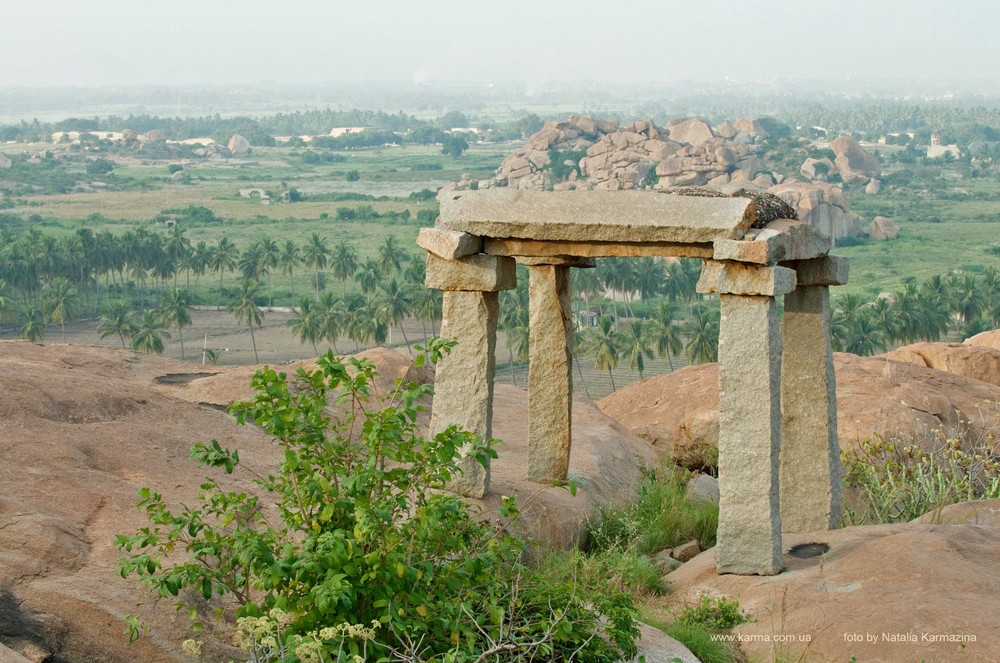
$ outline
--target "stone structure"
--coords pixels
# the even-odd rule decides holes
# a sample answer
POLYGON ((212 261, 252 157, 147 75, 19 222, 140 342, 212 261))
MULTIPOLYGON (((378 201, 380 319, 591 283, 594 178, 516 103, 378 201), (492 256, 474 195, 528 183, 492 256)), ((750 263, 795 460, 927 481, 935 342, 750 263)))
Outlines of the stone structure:
MULTIPOLYGON (((717 567, 720 572, 769 575, 781 572, 781 531, 823 530, 836 526, 840 502, 835 387, 830 340, 828 286, 847 282, 847 259, 827 256, 831 241, 806 223, 781 218, 762 228, 753 228, 758 212, 755 202, 745 197, 706 197, 635 191, 548 192, 529 190, 497 189, 449 193, 442 197, 438 226, 422 230, 417 243, 428 252, 426 286, 445 291, 442 336, 459 340, 456 348, 439 363, 431 433, 456 423, 483 437, 490 434, 498 290, 515 287, 515 260, 530 266, 529 477, 538 481, 565 480, 572 440, 570 424, 572 332, 569 319, 568 268, 591 266, 591 258, 613 256, 685 256, 705 259, 698 292, 720 294, 722 312, 719 343, 721 412, 719 438, 720 508, 717 567), (784 324, 778 320, 776 297, 785 296, 784 324)), ((451 489, 478 497, 489 491, 489 470, 470 463, 451 489)))

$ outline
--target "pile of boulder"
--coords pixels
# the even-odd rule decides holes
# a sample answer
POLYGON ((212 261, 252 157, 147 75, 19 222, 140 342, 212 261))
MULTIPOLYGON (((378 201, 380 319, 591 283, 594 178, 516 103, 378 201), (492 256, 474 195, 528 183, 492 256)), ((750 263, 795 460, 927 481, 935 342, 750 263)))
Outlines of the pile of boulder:
MULTIPOLYGON (((691 187, 705 187, 731 193, 739 189, 773 193, 796 209, 798 216, 835 240, 864 234, 867 230, 858 214, 851 211, 848 198, 842 187, 823 181, 827 174, 839 173, 844 181, 874 181, 882 166, 852 138, 844 135, 830 143, 837 159, 812 159, 803 164, 802 175, 817 178, 813 181, 796 180, 768 170, 758 154, 758 142, 769 135, 758 121, 743 117, 735 122, 725 121, 714 128, 699 118, 675 120, 660 128, 651 120, 638 120, 623 127, 615 120, 597 120, 587 116, 573 115, 563 122, 551 121, 529 138, 526 145, 504 159, 492 178, 476 182, 466 179, 442 189, 441 196, 451 191, 472 188, 508 187, 522 189, 577 190, 618 190, 647 189, 664 190, 691 187), (561 159, 562 163, 553 164, 551 159, 561 159)), ((893 232, 880 226, 875 234, 889 239, 893 232)))
POLYGON ((658 127, 650 120, 640 120, 621 127, 616 120, 596 120, 587 116, 573 115, 564 122, 550 122, 528 139, 528 144, 505 159, 492 179, 477 183, 482 188, 505 186, 518 188, 566 190, 579 189, 599 189, 608 190, 715 185, 750 183, 758 187, 772 186, 775 182, 769 175, 761 173, 763 166, 753 145, 754 138, 763 134, 756 122, 745 118, 734 124, 727 121, 714 130, 702 120, 694 118, 672 122, 665 127, 658 127), (552 181, 551 158, 563 154, 573 158, 562 164, 570 169, 567 181, 552 181))

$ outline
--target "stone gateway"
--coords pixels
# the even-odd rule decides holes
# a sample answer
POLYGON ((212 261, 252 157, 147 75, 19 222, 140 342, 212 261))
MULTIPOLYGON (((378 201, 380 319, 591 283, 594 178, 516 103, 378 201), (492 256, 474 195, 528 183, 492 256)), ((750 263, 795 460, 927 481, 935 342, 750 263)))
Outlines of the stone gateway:
MULTIPOLYGON (((422 229, 417 243, 428 252, 426 286, 444 291, 443 337, 456 339, 459 345, 439 363, 431 433, 455 423, 481 436, 490 436, 498 291, 516 287, 515 262, 528 265, 530 309, 528 478, 541 482, 565 479, 571 451, 571 384, 572 334, 569 306, 568 269, 593 266, 592 258, 614 256, 701 257, 704 263, 697 291, 720 295, 719 374, 720 403, 719 464, 720 509, 716 563, 720 573, 771 575, 781 572, 781 533, 835 528, 841 508, 835 388, 830 337, 829 287, 847 281, 847 259, 828 256, 831 240, 808 224, 790 218, 758 223, 765 213, 752 198, 683 195, 638 191, 547 191, 499 189, 445 193, 436 227, 422 229), (779 320, 776 298, 784 296, 784 320, 779 320)), ((467 496, 480 497, 489 490, 489 471, 471 463, 450 488, 467 496)))

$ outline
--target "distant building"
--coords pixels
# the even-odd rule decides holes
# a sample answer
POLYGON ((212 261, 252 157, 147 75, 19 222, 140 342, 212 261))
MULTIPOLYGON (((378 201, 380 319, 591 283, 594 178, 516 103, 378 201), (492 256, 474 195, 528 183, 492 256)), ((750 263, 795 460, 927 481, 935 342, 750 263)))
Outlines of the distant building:
POLYGON ((51 137, 53 143, 68 142, 76 144, 81 142, 81 139, 89 136, 94 139, 116 141, 121 141, 124 137, 122 132, 98 130, 96 131, 66 131, 54 132, 51 137))
POLYGON ((938 132, 934 132, 931 137, 931 144, 927 149, 927 158, 934 158, 940 157, 947 153, 951 153, 956 159, 961 157, 961 151, 956 144, 944 145, 941 144, 941 137, 938 132))
POLYGON ((336 138, 348 134, 361 133, 369 129, 368 127, 336 127, 330 130, 329 136, 336 138))

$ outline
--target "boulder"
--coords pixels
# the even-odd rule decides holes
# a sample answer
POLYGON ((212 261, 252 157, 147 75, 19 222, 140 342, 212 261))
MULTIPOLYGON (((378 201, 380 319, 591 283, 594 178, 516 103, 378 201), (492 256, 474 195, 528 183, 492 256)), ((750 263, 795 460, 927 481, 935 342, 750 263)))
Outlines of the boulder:
POLYGON ((906 362, 986 382, 1000 387, 1000 349, 960 343, 937 343, 923 342, 902 347, 882 355, 889 360, 906 362))
POLYGON ((729 140, 733 139, 736 135, 738 131, 734 125, 729 120, 725 120, 722 124, 715 128, 714 133, 718 137, 729 140))
POLYGON ((1000 350, 1000 329, 995 330, 986 331, 971 337, 965 340, 963 344, 970 345, 982 346, 1000 350))
POLYGON ((866 182, 879 176, 882 171, 881 162, 874 156, 868 152, 852 137, 848 135, 842 135, 830 142, 830 148, 837 154, 835 162, 844 183, 866 182))
POLYGON ((739 119, 733 124, 738 134, 741 133, 749 138, 758 137, 766 138, 770 135, 761 125, 757 120, 744 117, 739 119))
MULTIPOLYGON (((854 450, 858 441, 876 434, 929 443, 931 430, 958 431, 969 421, 961 433, 969 439, 983 439, 1000 424, 1000 410, 982 404, 1000 402, 1000 387, 980 380, 882 356, 862 357, 845 353, 834 353, 837 382, 838 436, 841 450, 854 450)), ((625 387, 597 402, 602 411, 623 424, 654 447, 661 456, 695 469, 703 467, 718 443, 718 366, 712 363, 690 366, 625 387)))
POLYGON ((629 663, 701 663, 687 647, 658 629, 639 622, 640 635, 637 641, 638 655, 629 663))
POLYGON ((164 133, 162 131, 155 129, 148 131, 143 135, 141 139, 147 142, 160 143, 165 142, 166 138, 164 133))
POLYGON ((671 593, 660 600, 657 611, 675 614, 685 607, 697 605, 702 595, 732 597, 753 620, 736 628, 742 651, 752 660, 837 661, 964 661, 980 663, 995 662, 1000 640, 1000 528, 986 525, 943 525, 916 523, 855 527, 811 533, 783 535, 784 569, 779 575, 766 577, 717 574, 714 549, 704 552, 670 574, 671 593), (802 544, 824 544, 826 552, 802 559, 787 553, 802 544))
POLYGON ((881 190, 881 183, 879 179, 872 178, 866 186, 865 189, 865 193, 868 195, 877 195, 881 190))
POLYGON ((237 155, 244 155, 250 150, 251 146, 249 140, 239 134, 235 134, 228 140, 227 147, 232 154, 237 155))
POLYGON ((805 160, 800 168, 800 173, 809 179, 814 180, 826 181, 830 174, 836 173, 837 169, 834 163, 828 158, 825 157, 821 159, 809 158, 805 160))
POLYGON ((697 118, 692 118, 675 123, 668 124, 670 140, 678 143, 692 145, 700 145, 713 139, 714 135, 708 124, 697 118))
POLYGON ((883 216, 877 216, 867 228, 867 233, 870 238, 876 240, 890 240, 898 238, 900 228, 895 222, 888 218, 883 216))
POLYGON ((719 483, 716 477, 706 474, 697 474, 690 479, 686 485, 685 490, 685 499, 690 502, 697 503, 718 504, 720 498, 719 483))
POLYGON ((789 180, 766 189, 770 193, 775 194, 796 209, 800 220, 810 223, 814 228, 836 240, 843 237, 852 237, 858 235, 860 219, 856 213, 851 212, 849 202, 842 188, 825 182, 805 182, 789 180))
POLYGON ((990 499, 952 504, 939 509, 935 509, 917 518, 913 522, 930 524, 947 525, 976 525, 995 528, 1000 528, 1000 499, 990 499))

